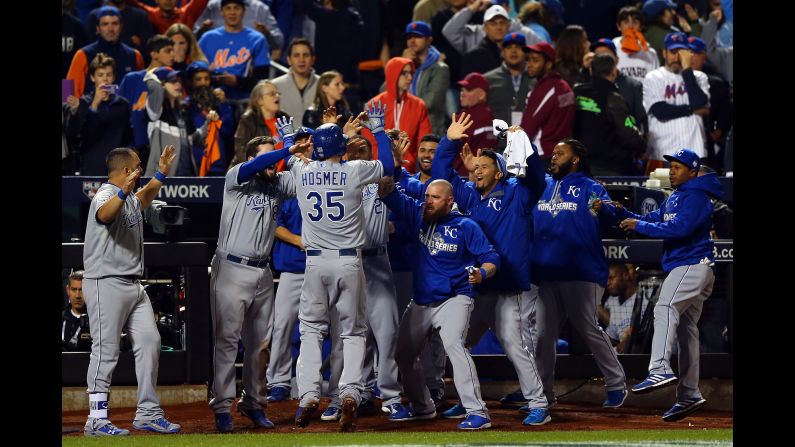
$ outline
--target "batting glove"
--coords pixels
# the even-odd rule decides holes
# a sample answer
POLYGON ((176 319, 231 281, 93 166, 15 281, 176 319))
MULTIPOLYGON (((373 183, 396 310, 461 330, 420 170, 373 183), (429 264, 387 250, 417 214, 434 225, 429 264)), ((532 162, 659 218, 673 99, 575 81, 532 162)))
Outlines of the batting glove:
POLYGON ((381 103, 380 99, 376 105, 372 100, 370 103, 367 112, 369 119, 361 124, 373 133, 382 132, 384 131, 385 123, 384 117, 385 113, 386 105, 381 103))
POLYGON ((277 118, 276 122, 277 132, 280 138, 284 141, 285 136, 291 134, 295 133, 293 126, 293 117, 280 117, 282 118, 277 118))

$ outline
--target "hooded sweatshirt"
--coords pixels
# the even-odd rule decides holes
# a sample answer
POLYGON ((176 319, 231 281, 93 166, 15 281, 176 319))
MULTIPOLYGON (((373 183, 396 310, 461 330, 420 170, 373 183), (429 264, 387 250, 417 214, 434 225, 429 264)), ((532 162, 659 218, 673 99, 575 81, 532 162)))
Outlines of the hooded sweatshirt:
POLYGON ((550 159, 553 148, 561 140, 570 136, 574 124, 575 108, 575 97, 569 85, 558 72, 554 71, 538 80, 535 86, 528 96, 522 118, 521 125, 531 140, 540 150, 541 158, 550 159))
MULTIPOLYGON (((417 172, 416 164, 418 143, 423 136, 431 132, 431 126, 426 106, 423 100, 406 91, 401 96, 398 103, 398 81, 402 70, 405 65, 413 63, 409 58, 395 57, 388 61, 385 68, 386 80, 386 90, 370 99, 376 103, 380 102, 386 105, 385 120, 385 129, 397 128, 408 133, 411 143, 404 158, 407 162, 404 166, 409 172, 413 173, 417 172)), ((364 129, 362 133, 370 142, 373 148, 378 147, 375 139, 369 129, 364 129)))
POLYGON ((713 206, 710 197, 720 200, 723 196, 723 189, 715 172, 690 180, 679 186, 658 210, 641 216, 623 209, 623 217, 639 219, 635 230, 639 233, 654 238, 663 238, 663 250, 662 265, 665 272, 669 272, 678 266, 698 264, 708 259, 710 264, 714 262, 714 244, 710 237, 713 206))
POLYGON ((531 270, 533 274, 533 283, 544 281, 584 281, 598 284, 605 287, 608 275, 608 265, 604 252, 599 230, 601 223, 613 223, 616 218, 615 209, 612 205, 604 204, 599 212, 595 213, 592 207, 593 200, 598 198, 605 202, 611 200, 603 186, 581 172, 573 172, 558 180, 550 176, 546 176, 546 188, 533 212, 534 235, 531 258, 531 270))
POLYGON ((414 249, 412 255, 414 301, 422 306, 445 300, 458 295, 465 295, 472 298, 476 296, 473 285, 468 282, 467 266, 479 267, 485 263, 491 263, 500 268, 500 258, 477 223, 457 211, 453 211, 434 222, 426 223, 422 221, 423 203, 409 197, 396 189, 381 199, 407 227, 409 232, 415 235, 413 239, 414 249))

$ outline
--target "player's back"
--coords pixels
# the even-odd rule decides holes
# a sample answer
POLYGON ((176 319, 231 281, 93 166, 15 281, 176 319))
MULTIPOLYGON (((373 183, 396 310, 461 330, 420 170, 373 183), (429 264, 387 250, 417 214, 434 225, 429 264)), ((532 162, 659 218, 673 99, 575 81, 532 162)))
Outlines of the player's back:
POLYGON ((340 163, 325 160, 308 163, 296 161, 291 168, 296 184, 296 193, 303 221, 302 230, 302 241, 307 248, 328 249, 360 248, 365 244, 364 217, 362 206, 362 189, 364 185, 378 181, 383 174, 383 168, 380 161, 364 161, 360 160, 340 163))

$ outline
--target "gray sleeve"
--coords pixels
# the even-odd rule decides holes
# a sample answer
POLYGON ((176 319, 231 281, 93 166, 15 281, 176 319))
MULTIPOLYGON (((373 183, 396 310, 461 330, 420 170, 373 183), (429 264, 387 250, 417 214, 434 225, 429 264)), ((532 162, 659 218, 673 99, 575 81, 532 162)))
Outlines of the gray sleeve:
POLYGON ((146 108, 147 114, 151 121, 156 121, 159 119, 162 112, 163 106, 164 93, 163 88, 157 77, 152 73, 147 73, 144 78, 148 92, 146 108))
POLYGON ((445 102, 446 94, 450 84, 450 74, 449 65, 442 63, 440 63, 436 70, 435 76, 430 81, 428 85, 428 92, 430 93, 425 96, 427 98, 426 105, 430 115, 430 110, 445 110, 445 102))
POLYGON ((265 25, 269 32, 267 38, 271 51, 275 49, 283 49, 285 38, 275 18, 267 5, 257 1, 258 6, 257 11, 257 21, 265 25))
POLYGON ((383 165, 379 160, 366 161, 362 160, 350 162, 358 165, 357 173, 359 177, 359 183, 358 188, 362 188, 366 185, 378 182, 384 174, 383 165))
POLYGON ((281 195, 282 199, 296 198, 296 190, 292 172, 282 172, 278 173, 279 181, 279 188, 281 195))
POLYGON ((445 25, 442 30, 442 34, 457 51, 463 55, 466 51, 465 44, 465 35, 472 32, 468 29, 467 24, 470 20, 473 14, 468 7, 465 7, 453 16, 445 25))
POLYGON ((733 49, 722 48, 717 45, 718 22, 711 14, 708 20, 703 27, 701 36, 707 46, 707 53, 708 59, 713 65, 717 67, 722 76, 730 82, 733 82, 732 69, 733 61, 731 60, 733 56, 733 49))

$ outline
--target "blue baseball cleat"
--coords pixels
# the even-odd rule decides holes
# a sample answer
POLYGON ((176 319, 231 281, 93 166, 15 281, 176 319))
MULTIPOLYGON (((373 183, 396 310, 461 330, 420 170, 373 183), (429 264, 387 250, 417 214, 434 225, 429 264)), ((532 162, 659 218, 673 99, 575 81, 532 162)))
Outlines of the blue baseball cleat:
POLYGON ((603 408, 617 408, 621 406, 624 402, 628 394, 625 388, 619 390, 607 391, 607 399, 603 403, 603 408))
POLYGON ((460 419, 466 417, 466 410, 460 402, 442 413, 443 418, 456 419, 460 419))
POLYGON ((551 418, 549 410, 545 408, 535 408, 529 410, 528 416, 524 419, 523 424, 526 425, 543 425, 551 421, 551 418))
POLYGON ((647 378, 638 384, 632 387, 632 392, 639 394, 647 393, 652 391, 674 383, 679 379, 673 374, 650 374, 647 378))
POLYGON ((230 413, 215 413, 215 420, 216 428, 219 433, 231 433, 233 430, 233 423, 232 418, 230 413))
POLYGON ((247 417, 253 421, 256 427, 270 428, 274 428, 274 423, 268 418, 263 410, 257 409, 247 409, 238 407, 238 411, 243 415, 247 417))
POLYGON ((471 414, 466 417, 465 420, 458 424, 458 429, 471 430, 475 430, 489 428, 491 427, 491 423, 490 419, 482 416, 471 414))
POLYGON ((678 401, 673 407, 663 414, 662 419, 666 422, 672 422, 680 420, 684 418, 688 415, 702 408, 706 404, 706 400, 702 398, 695 398, 693 399, 689 399, 678 401))
POLYGON ((133 423, 133 427, 139 430, 151 431, 156 433, 171 434, 178 433, 182 427, 179 424, 171 423, 163 417, 152 420, 135 420, 133 423))

